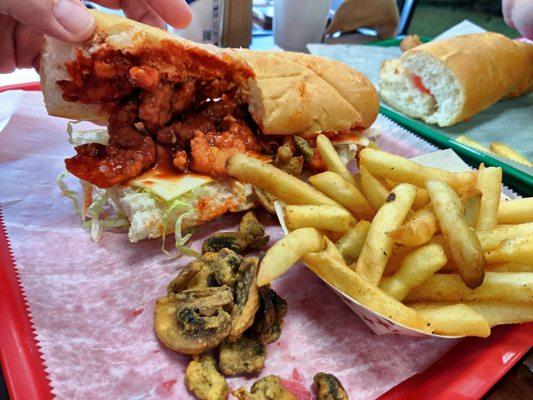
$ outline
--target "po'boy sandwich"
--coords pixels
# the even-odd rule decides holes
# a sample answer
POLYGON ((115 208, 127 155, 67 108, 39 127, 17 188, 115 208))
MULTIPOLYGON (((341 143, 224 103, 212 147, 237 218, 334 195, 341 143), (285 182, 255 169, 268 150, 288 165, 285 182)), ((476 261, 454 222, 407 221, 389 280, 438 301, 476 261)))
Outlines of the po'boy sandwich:
POLYGON ((380 95, 385 102, 408 116, 421 119, 430 124, 437 124, 442 127, 453 125, 468 118, 485 109, 503 98, 518 96, 533 91, 533 45, 529 43, 514 41, 498 33, 486 33, 465 35, 419 45, 403 53, 400 58, 382 63, 379 79, 380 95))
MULTIPOLYGON (((320 132, 328 135, 344 159, 354 159, 355 144, 360 143, 360 132, 374 123, 378 110, 378 96, 372 84, 360 73, 341 63, 304 54, 255 52, 242 49, 225 49, 194 43, 160 30, 120 17, 93 12, 97 25, 95 36, 84 44, 70 44, 46 37, 41 63, 41 82, 48 112, 52 115, 106 125, 106 129, 74 132, 69 124, 70 141, 75 144, 76 154, 66 160, 66 169, 82 181, 83 197, 82 215, 92 227, 93 236, 99 237, 104 226, 128 226, 130 241, 158 237, 173 231, 180 235, 182 229, 201 224, 225 213, 244 210, 258 204, 254 189, 229 177, 226 170, 226 161, 233 153, 242 152, 273 163, 295 175, 325 168, 315 147, 315 138, 320 132)), ((60 181, 65 193, 72 195, 60 181)))

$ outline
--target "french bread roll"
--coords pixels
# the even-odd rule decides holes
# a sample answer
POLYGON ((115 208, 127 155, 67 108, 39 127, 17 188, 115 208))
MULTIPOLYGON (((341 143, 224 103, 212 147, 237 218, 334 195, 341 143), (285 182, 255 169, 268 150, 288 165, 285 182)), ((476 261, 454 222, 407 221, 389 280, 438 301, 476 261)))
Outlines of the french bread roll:
MULTIPOLYGON (((46 36, 40 67, 41 81, 46 106, 50 115, 108 125, 106 143, 85 142, 75 148, 76 155, 66 160, 67 171, 84 181, 84 199, 91 199, 94 193, 110 195, 109 203, 129 225, 128 235, 131 242, 162 236, 177 230, 202 224, 225 213, 242 211, 258 205, 251 184, 244 184, 224 174, 225 160, 234 152, 250 152, 255 158, 272 159, 284 141, 282 137, 265 138, 266 135, 316 135, 323 132, 332 135, 369 127, 378 115, 378 97, 373 85, 360 73, 341 63, 323 58, 294 53, 257 52, 241 49, 221 49, 211 45, 198 44, 125 18, 91 11, 96 21, 96 33, 89 41, 79 44, 65 43, 46 36)), ((355 145, 349 141, 350 135, 343 135, 350 143, 338 143, 336 149, 346 163, 355 158, 355 145)), ((295 155, 302 169, 303 157, 295 155)), ((88 217, 100 226, 98 217, 88 217)))
POLYGON ((503 98, 519 96, 533 90, 533 45, 512 40, 498 33, 486 33, 465 35, 421 45, 407 51, 398 59, 384 62, 380 71, 379 84, 381 98, 387 103, 410 117, 421 119, 428 123, 443 127, 452 125, 464 120, 487 108, 503 98))

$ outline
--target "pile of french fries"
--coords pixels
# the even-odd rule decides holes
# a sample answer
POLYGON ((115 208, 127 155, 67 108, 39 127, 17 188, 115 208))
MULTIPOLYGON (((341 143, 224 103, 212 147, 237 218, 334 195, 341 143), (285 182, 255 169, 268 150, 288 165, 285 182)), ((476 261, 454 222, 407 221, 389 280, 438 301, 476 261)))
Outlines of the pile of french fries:
POLYGON ((266 285, 282 275, 295 263, 302 261, 321 278, 360 304, 395 322, 418 331, 449 336, 489 336, 491 327, 495 325, 533 321, 533 198, 501 201, 502 173, 500 168, 480 166, 478 170, 456 173, 420 165, 405 158, 379 150, 375 145, 361 150, 358 157, 359 172, 352 175, 340 159, 328 138, 321 134, 317 139, 317 148, 329 171, 310 176, 307 183, 266 163, 243 154, 237 154, 228 160, 228 171, 231 176, 267 191, 284 204, 285 223, 290 232, 269 249, 261 262, 258 277, 258 286, 266 285))

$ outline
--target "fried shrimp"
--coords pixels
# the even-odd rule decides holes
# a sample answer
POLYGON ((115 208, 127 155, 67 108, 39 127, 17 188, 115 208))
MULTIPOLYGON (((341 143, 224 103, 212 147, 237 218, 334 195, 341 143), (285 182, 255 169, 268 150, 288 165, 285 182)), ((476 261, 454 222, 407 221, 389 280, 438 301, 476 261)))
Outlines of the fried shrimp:
POLYGON ((156 146, 151 137, 142 135, 134 126, 138 116, 138 105, 133 102, 127 102, 116 107, 109 120, 109 142, 107 146, 94 143, 81 145, 74 148, 78 154, 65 160, 67 170, 79 178, 102 188, 106 188, 125 183, 150 167, 156 161, 156 146))

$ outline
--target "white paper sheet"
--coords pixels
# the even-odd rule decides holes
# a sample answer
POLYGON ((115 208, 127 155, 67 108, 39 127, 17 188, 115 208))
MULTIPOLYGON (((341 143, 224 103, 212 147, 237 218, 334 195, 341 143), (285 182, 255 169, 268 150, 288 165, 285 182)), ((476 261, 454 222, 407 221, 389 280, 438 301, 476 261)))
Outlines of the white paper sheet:
MULTIPOLYGON (((63 197, 56 187, 55 176, 63 170, 63 159, 74 153, 66 138, 66 120, 46 116, 41 93, 8 92, 0 95, 0 105, 13 104, 12 112, 5 127, 0 133, 0 205, 35 331, 54 393, 58 399, 192 399, 184 385, 184 371, 190 358, 167 350, 156 338, 152 327, 155 299, 165 293, 166 286, 188 259, 169 260, 160 250, 161 241, 153 240, 131 245, 123 233, 106 233, 101 243, 93 243, 88 233, 82 229, 68 199, 63 197)), ((296 266, 273 286, 287 300, 289 310, 280 340, 269 346, 266 366, 260 375, 276 374, 310 389, 313 375, 320 370, 334 373, 343 383, 352 399, 372 399, 431 364, 454 344, 446 340, 373 335, 328 287, 303 266, 296 266)), ((436 149, 381 116, 378 121, 382 134, 377 140, 379 147, 410 157, 436 149)), ((234 228, 238 220, 237 215, 220 219, 199 229, 194 236, 194 246, 198 248, 203 238, 214 231, 234 228)), ((273 242, 281 237, 282 232, 274 219, 263 213, 260 218, 267 226, 273 242)), ((258 377, 228 379, 230 387, 249 386, 258 377)))

